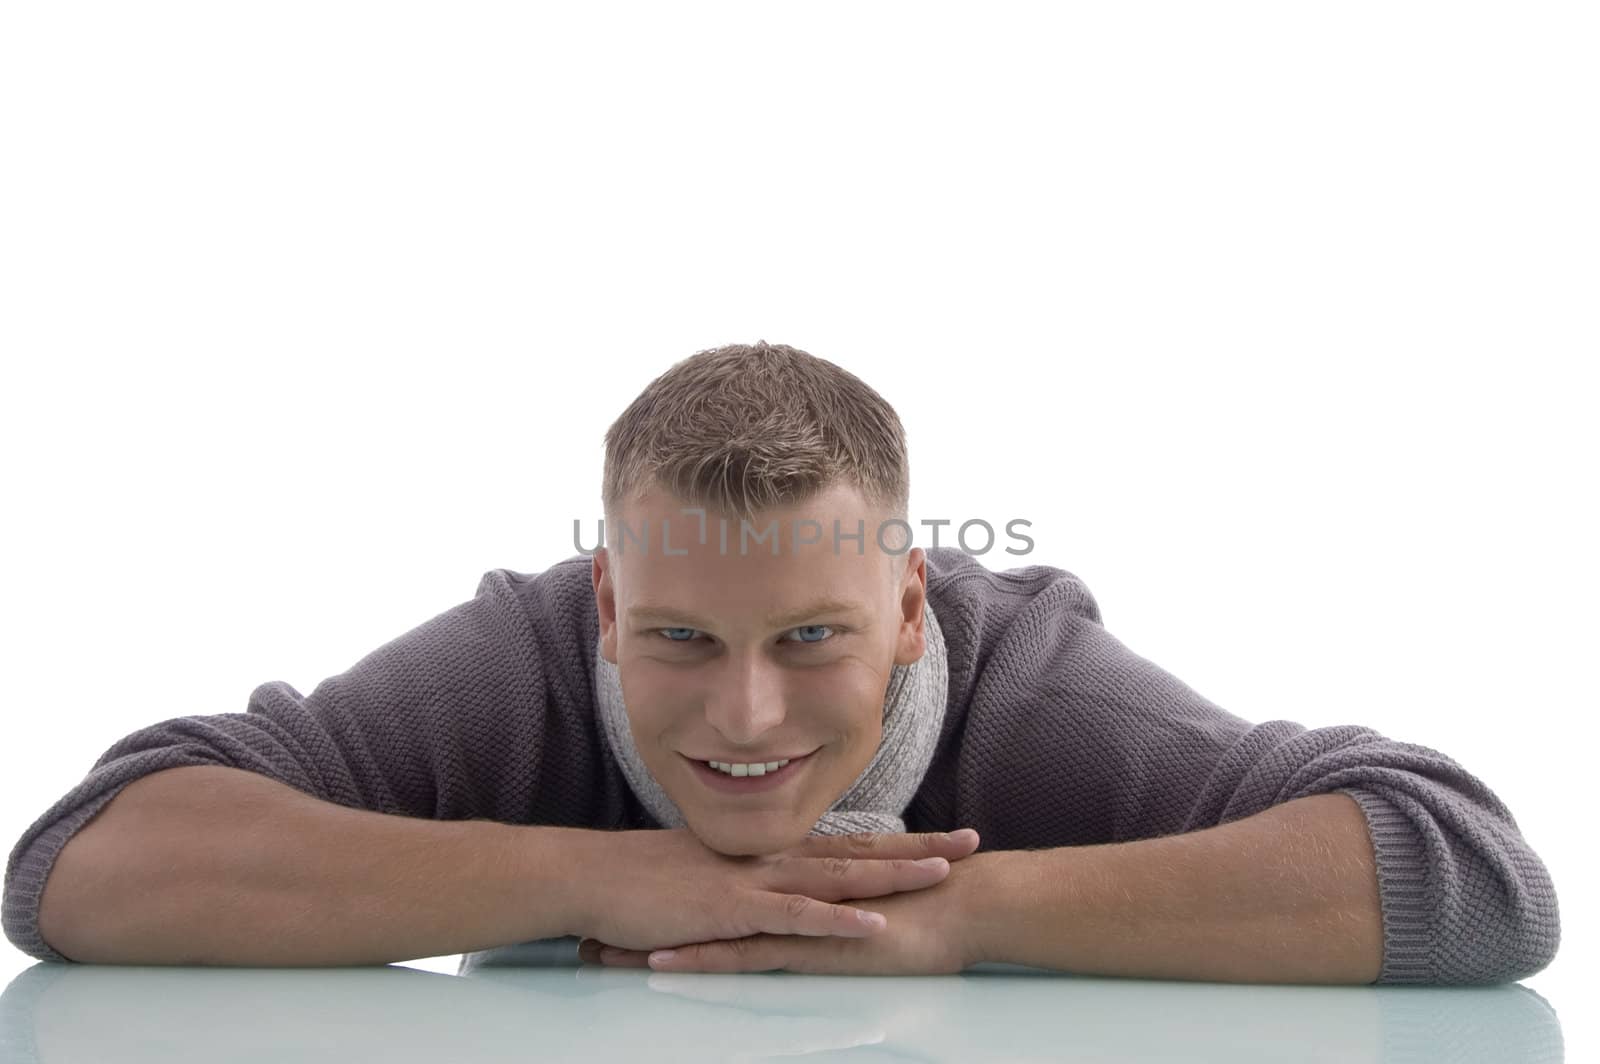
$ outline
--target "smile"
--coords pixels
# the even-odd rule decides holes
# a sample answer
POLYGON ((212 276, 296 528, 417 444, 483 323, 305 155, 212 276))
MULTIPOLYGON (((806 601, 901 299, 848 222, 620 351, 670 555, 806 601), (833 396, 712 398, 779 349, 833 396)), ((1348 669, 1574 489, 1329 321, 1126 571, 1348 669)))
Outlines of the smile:
POLYGON ((756 775, 735 776, 714 768, 705 762, 687 758, 695 774, 708 786, 721 793, 736 794, 753 794, 775 790, 797 776, 802 768, 809 763, 811 753, 801 757, 792 759, 775 770, 756 775))

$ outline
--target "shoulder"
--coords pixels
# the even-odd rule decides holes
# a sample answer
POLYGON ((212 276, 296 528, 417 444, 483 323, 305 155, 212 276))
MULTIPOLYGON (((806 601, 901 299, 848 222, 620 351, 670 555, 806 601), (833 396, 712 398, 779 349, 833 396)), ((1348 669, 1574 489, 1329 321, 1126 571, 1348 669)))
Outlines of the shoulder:
POLYGON ((600 636, 592 580, 592 557, 577 553, 533 574, 503 567, 484 572, 478 584, 475 600, 503 625, 510 641, 538 658, 541 670, 549 674, 553 662, 570 675, 573 697, 588 689, 593 650, 600 636))
POLYGON ((572 619, 583 613, 593 614, 595 601, 592 580, 592 559, 589 555, 575 554, 537 572, 530 573, 507 568, 492 569, 482 575, 476 592, 477 597, 508 606, 513 604, 536 619, 572 619))
POLYGON ((519 822, 616 829, 639 821, 642 807, 629 789, 614 758, 609 756, 601 739, 594 701, 594 675, 599 628, 592 577, 593 555, 577 553, 532 574, 508 568, 492 569, 481 576, 477 595, 513 636, 511 653, 526 665, 517 675, 515 698, 534 707, 538 722, 537 742, 524 741, 517 748, 537 763, 526 772, 536 777, 529 811, 520 815, 519 822))
POLYGON ((949 639, 949 629, 957 629, 957 637, 978 646, 989 646, 1003 638, 1018 621, 1039 613, 1067 614, 1098 624, 1102 621, 1099 606, 1086 583, 1077 575, 1060 567, 1038 564, 1007 568, 990 567, 976 556, 956 548, 925 548, 927 563, 927 595, 949 639))
POLYGON ((988 567, 977 557, 957 548, 927 548, 927 596, 943 635, 949 672, 949 702, 953 719, 963 719, 975 699, 997 686, 1006 690, 1006 701, 1021 698, 1058 684, 1060 669, 1082 660, 1086 629, 1098 630, 1101 622, 1100 608, 1086 583, 1071 571, 1055 566, 1036 564, 1002 569, 988 567))
POLYGON ((550 605, 569 608, 582 603, 569 603, 564 600, 571 598, 593 602, 592 557, 584 554, 575 554, 536 572, 525 572, 508 568, 497 568, 485 572, 479 581, 478 595, 510 592, 521 600, 542 606, 550 605))

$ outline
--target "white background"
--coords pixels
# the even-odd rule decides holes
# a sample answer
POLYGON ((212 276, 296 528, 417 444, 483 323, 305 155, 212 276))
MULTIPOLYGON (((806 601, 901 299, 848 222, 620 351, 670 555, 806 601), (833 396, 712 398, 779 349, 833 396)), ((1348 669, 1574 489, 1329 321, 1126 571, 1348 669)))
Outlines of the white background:
MULTIPOLYGON (((1596 20, 1588 4, 502 4, 321 3, 10 5, 0 32, 0 349, 3 353, 5 729, 0 834, 13 841, 121 735, 170 716, 242 711, 255 684, 280 678, 305 691, 385 641, 469 596, 487 568, 537 570, 572 553, 572 519, 598 519, 603 430, 649 379, 692 352, 730 342, 788 342, 854 371, 898 407, 913 450, 913 518, 1031 519, 1035 553, 987 565, 1056 564, 1086 579, 1113 634, 1243 718, 1365 726, 1446 752, 1492 786, 1551 870, 1562 900, 1562 954, 1529 984, 1560 1009, 1572 1060, 1583 1057, 1575 986, 1594 962, 1588 824, 1594 655, 1597 282, 1596 20)), ((0 978, 32 962, 10 949, 0 978)))

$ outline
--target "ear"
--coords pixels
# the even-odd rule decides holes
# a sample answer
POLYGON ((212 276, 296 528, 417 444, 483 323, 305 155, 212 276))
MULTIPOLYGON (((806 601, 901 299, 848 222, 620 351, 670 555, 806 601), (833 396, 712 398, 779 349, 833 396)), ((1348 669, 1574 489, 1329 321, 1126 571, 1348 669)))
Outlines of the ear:
POLYGON ((592 557, 592 579, 601 639, 601 655, 608 663, 617 664, 617 637, 615 589, 615 569, 611 562, 606 548, 598 547, 592 557))
POLYGON ((910 665, 921 659, 926 651, 926 634, 923 614, 926 600, 926 574, 925 553, 921 547, 913 547, 907 553, 904 573, 897 582, 898 632, 896 641, 894 663, 898 665, 910 665))

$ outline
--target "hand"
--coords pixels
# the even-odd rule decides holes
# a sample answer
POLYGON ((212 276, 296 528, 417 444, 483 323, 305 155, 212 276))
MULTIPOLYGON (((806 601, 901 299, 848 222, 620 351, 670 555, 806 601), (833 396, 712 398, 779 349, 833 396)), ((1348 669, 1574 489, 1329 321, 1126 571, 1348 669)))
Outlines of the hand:
POLYGON ((766 933, 728 940, 704 941, 676 946, 670 959, 651 962, 649 950, 616 950, 608 941, 584 939, 578 948, 581 961, 617 967, 647 967, 664 972, 748 972, 778 970, 812 974, 904 975, 956 973, 983 960, 974 915, 985 896, 983 884, 1001 853, 978 854, 951 866, 949 876, 930 889, 899 894, 863 908, 886 915, 888 928, 866 937, 810 936, 766 933))
POLYGON ((793 847, 771 855, 729 856, 710 849, 686 828, 605 832, 582 883, 585 901, 578 935, 625 949, 648 951, 684 943, 740 938, 757 934, 860 939, 882 935, 885 929, 863 922, 859 914, 878 910, 834 904, 841 899, 872 898, 931 887, 943 881, 957 862, 975 851, 979 841, 975 831, 944 834, 868 833, 839 836, 809 836, 793 847), (916 859, 943 858, 933 867, 918 866, 916 859))

